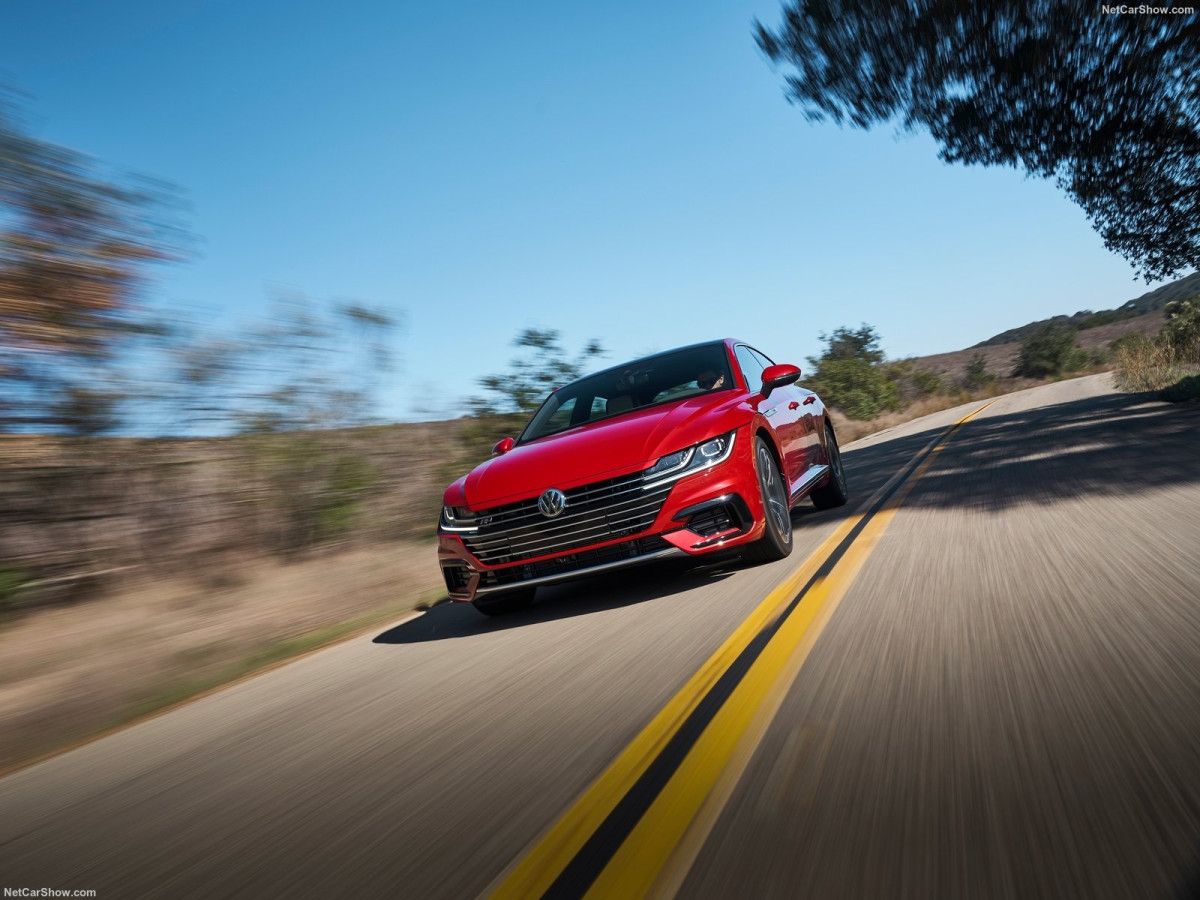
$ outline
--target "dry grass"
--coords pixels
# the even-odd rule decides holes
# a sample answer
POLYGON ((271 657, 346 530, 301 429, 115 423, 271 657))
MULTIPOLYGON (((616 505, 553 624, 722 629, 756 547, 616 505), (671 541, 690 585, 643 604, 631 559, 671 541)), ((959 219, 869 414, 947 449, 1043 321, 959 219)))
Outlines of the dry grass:
POLYGON ((191 579, 155 579, 127 584, 111 595, 68 607, 36 610, 8 620, 0 633, 0 769, 168 705, 432 601, 444 595, 433 544, 401 542, 284 564, 259 560, 231 574, 223 586, 204 588, 191 579))
POLYGON ((1023 381, 1016 386, 1007 382, 1002 388, 998 383, 986 389, 952 394, 939 394, 925 397, 902 410, 888 413, 869 420, 851 420, 835 409, 831 411, 839 443, 843 446, 874 433, 888 429, 915 419, 978 399, 984 399, 1035 384, 1023 381))
POLYGON ((463 421, 410 424, 319 433, 308 432, 229 439, 77 439, 24 435, 0 437, 0 609, 67 604, 106 594, 133 574, 148 579, 186 574, 204 584, 248 560, 290 559, 314 552, 371 547, 385 541, 431 539, 444 485, 477 462, 463 421))
POLYGON ((1133 392, 1159 391, 1177 384, 1200 371, 1200 362, 1196 358, 1196 354, 1183 355, 1163 339, 1143 339, 1130 341, 1120 346, 1117 353, 1114 376, 1116 385, 1123 390, 1133 392))
MULTIPOLYGON (((1002 378, 971 390, 960 389, 956 391, 926 396, 899 411, 889 412, 869 420, 852 420, 834 408, 830 409, 839 442, 843 446, 861 438, 940 411, 971 402, 984 400, 1060 380, 1055 378, 1039 379, 1017 378, 1002 378)), ((1106 366, 1096 365, 1072 372, 1062 377, 1072 379, 1108 371, 1106 366)))

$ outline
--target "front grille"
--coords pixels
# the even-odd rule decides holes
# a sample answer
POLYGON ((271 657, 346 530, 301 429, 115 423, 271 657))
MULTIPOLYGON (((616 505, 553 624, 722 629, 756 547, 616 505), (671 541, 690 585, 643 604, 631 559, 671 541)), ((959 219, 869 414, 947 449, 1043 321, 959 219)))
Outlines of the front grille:
POLYGON ((538 498, 475 512, 479 530, 462 536, 465 545, 483 564, 491 566, 560 553, 579 547, 636 534, 650 527, 661 509, 674 481, 647 484, 642 472, 598 482, 565 491, 567 502, 564 512, 556 518, 545 518, 538 509, 538 498))
POLYGON ((480 586, 485 588, 515 584, 533 579, 572 572, 608 563, 633 559, 667 549, 673 546, 659 535, 654 535, 565 556, 492 571, 482 571, 480 586))

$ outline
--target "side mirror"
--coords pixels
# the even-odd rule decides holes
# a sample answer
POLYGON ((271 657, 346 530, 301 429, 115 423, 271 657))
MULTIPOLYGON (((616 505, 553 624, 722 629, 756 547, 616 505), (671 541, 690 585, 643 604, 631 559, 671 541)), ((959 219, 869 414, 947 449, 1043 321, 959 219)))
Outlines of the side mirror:
POLYGON ((516 443, 512 437, 505 437, 496 443, 492 449, 492 455, 497 456, 502 455, 510 451, 516 443))
POLYGON ((800 368, 794 365, 786 364, 776 364, 766 368, 763 372, 762 379, 762 393, 764 397, 769 396, 772 390, 778 387, 795 383, 800 378, 801 372, 800 368))

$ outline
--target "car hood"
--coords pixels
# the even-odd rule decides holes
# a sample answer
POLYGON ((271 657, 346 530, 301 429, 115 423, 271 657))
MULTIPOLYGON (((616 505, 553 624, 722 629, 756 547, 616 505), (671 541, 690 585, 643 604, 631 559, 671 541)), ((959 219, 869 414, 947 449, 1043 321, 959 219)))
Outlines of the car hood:
POLYGON ((731 391, 691 398, 634 411, 526 443, 475 468, 464 480, 465 501, 470 508, 479 509, 536 495, 551 487, 566 489, 648 466, 660 457, 735 428, 746 417, 737 410, 744 405, 745 391, 731 391))

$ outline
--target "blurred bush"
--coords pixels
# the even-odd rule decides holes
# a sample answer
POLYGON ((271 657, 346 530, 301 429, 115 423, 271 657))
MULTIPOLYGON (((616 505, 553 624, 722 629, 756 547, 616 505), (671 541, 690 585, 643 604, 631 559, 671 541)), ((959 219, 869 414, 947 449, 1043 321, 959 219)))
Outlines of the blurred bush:
POLYGON ((159 333, 152 348, 141 350, 148 364, 138 391, 122 401, 123 422, 182 436, 172 438, 97 437, 111 428, 111 405, 78 387, 60 394, 47 409, 75 403, 74 426, 58 434, 10 434, 0 446, 0 566, 28 574, 19 602, 26 605, 74 599, 94 593, 130 573, 204 574, 259 555, 290 556, 348 543, 412 536, 423 520, 436 521, 434 473, 438 459, 458 456, 457 437, 446 441, 417 426, 372 427, 380 381, 390 362, 385 339, 394 322, 382 313, 354 304, 319 304, 299 295, 280 296, 266 318, 225 334, 212 334, 177 323, 159 333), (85 429, 78 424, 95 419, 105 426, 85 429))
POLYGON ((1166 321, 1162 333, 1162 339, 1173 351, 1182 362, 1189 364, 1200 364, 1200 296, 1186 300, 1172 301, 1165 306, 1166 321))
POLYGON ((26 133, 10 94, 0 93, 0 431, 52 431, 82 435, 112 431, 119 423, 121 355, 158 330, 138 304, 153 265, 177 258, 183 235, 171 223, 174 194, 168 187, 145 180, 115 179, 84 155, 37 139, 26 133))
POLYGON ((449 437, 415 426, 374 429, 380 389, 392 366, 390 338, 399 324, 394 316, 357 302, 317 302, 297 292, 276 292, 267 316, 222 330, 155 311, 144 300, 153 267, 180 258, 185 236, 173 223, 174 191, 143 179, 113 176, 88 156, 31 137, 8 95, 0 95, 0 610, 94 594, 133 572, 205 575, 231 560, 265 554, 291 555, 350 542, 409 536, 423 520, 435 521, 436 466, 460 454, 457 430, 449 437))
POLYGON ((88 440, 63 436, 9 435, 0 454, 0 604, 11 608, 71 601, 92 596, 124 578, 171 576, 205 581, 247 562, 266 557, 288 558, 430 535, 437 519, 445 467, 463 468, 472 459, 465 419, 457 422, 370 426, 331 430, 247 434, 222 438, 163 439, 111 438, 88 440))
POLYGON ((841 327, 820 336, 827 346, 820 356, 807 359, 811 369, 805 379, 805 386, 819 394, 824 402, 836 408, 852 419, 871 419, 886 411, 898 410, 901 406, 900 393, 895 381, 889 378, 882 364, 883 358, 879 336, 872 326, 864 324, 858 329, 841 327))
POLYGON ((1090 358, 1077 344, 1076 330, 1072 327, 1053 324, 1042 325, 1022 342, 1017 362, 1013 374, 1018 377, 1038 378, 1055 377, 1077 370, 1088 364, 1090 358))
POLYGON ((1160 339, 1152 339, 1140 334, 1135 334, 1122 341, 1116 352, 1115 382, 1120 388, 1127 391, 1149 391, 1161 389, 1177 380, 1182 375, 1176 355, 1170 345, 1160 339))
POLYGON ((1164 398, 1174 400, 1190 399, 1195 393, 1195 371, 1200 365, 1200 298, 1174 301, 1165 307, 1167 319, 1159 333, 1152 337, 1137 333, 1124 336, 1111 344, 1115 354, 1115 382, 1121 389, 1129 391, 1164 391, 1164 398))
POLYGON ((508 372, 487 376, 478 381, 485 393, 471 400, 471 407, 477 417, 520 414, 523 420, 536 410, 554 389, 576 380, 586 372, 590 361, 606 354, 597 340, 590 340, 573 360, 560 342, 560 334, 557 330, 530 328, 519 333, 512 344, 524 352, 511 361, 508 372))
POLYGON ((989 387, 995 384, 998 380, 997 376, 988 369, 987 360, 984 354, 976 352, 968 362, 962 380, 963 388, 969 391, 989 387))
POLYGON ((947 387, 942 376, 938 373, 918 368, 912 360, 901 360, 884 364, 883 370, 888 379, 895 385, 897 399, 901 409, 923 398, 947 392, 947 387))

